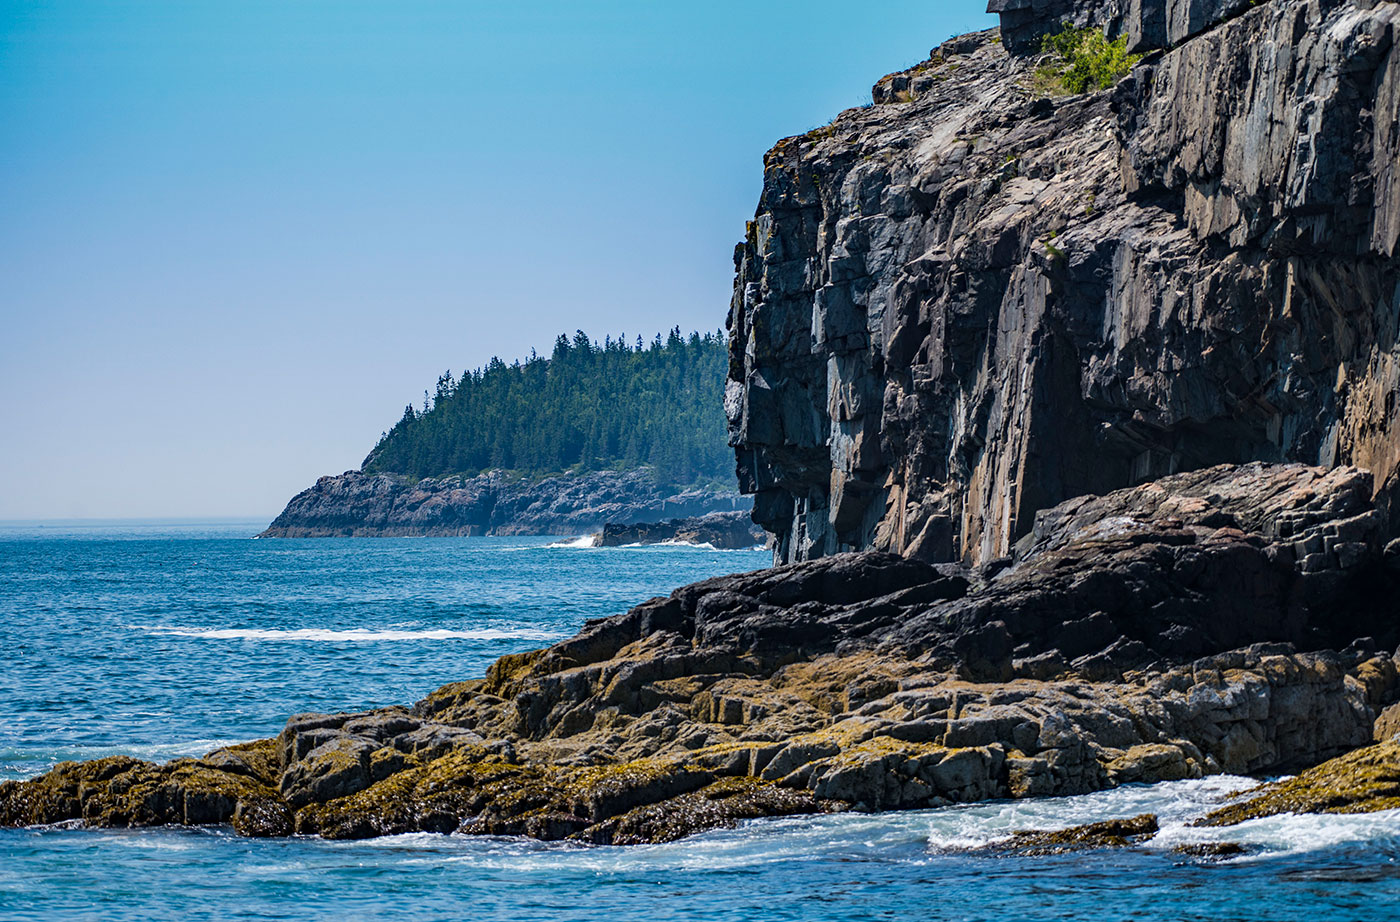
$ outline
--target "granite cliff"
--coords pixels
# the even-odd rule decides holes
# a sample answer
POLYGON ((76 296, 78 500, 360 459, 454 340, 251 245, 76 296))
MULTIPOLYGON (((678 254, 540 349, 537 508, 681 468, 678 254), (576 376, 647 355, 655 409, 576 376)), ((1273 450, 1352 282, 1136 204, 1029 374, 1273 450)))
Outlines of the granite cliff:
POLYGON ((1167 0, 992 0, 1003 30, 950 40, 922 64, 879 81, 870 107, 846 111, 826 126, 779 143, 767 157, 761 205, 737 254, 726 406, 743 489, 756 495, 755 519, 774 535, 780 562, 869 547, 937 561, 978 564, 1006 556, 1031 529, 1036 512, 1077 495, 1106 492, 1179 471, 1248 460, 1358 466, 1371 471, 1382 510, 1397 492, 1400 292, 1400 58, 1394 49, 1400 6, 1392 2, 1167 0), (1106 29, 1146 55, 1112 92, 1047 96, 1037 81, 1039 39, 1067 22, 1106 29))

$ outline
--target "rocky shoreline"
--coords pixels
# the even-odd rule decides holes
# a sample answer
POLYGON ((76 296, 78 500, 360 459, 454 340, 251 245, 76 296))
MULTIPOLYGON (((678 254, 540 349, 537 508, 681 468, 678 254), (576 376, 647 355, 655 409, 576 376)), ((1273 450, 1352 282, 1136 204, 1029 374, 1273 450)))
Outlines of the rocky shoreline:
POLYGON ((357 471, 319 479, 314 486, 297 495, 259 537, 282 538, 525 535, 578 535, 592 532, 609 523, 648 521, 749 510, 752 502, 735 491, 703 487, 679 491, 657 482, 648 469, 622 472, 609 471, 531 479, 491 471, 476 476, 416 480, 397 474, 367 474, 357 471))
POLYGON ((587 626, 570 641, 498 661, 483 679, 446 686, 410 708, 291 718, 281 736, 160 766, 122 757, 61 765, 38 779, 0 784, 0 825, 80 821, 97 826, 228 823, 244 835, 316 834, 341 839, 420 831, 518 835, 614 844, 661 841, 753 817, 840 810, 910 809, 995 798, 1085 793, 1126 783, 1297 770, 1366 747, 1400 690, 1395 661, 1397 562, 1388 550, 1367 472, 1248 464, 1179 475, 1099 498, 1080 498, 1045 512, 1013 559, 975 568, 930 564, 880 553, 843 555, 699 583, 587 626))

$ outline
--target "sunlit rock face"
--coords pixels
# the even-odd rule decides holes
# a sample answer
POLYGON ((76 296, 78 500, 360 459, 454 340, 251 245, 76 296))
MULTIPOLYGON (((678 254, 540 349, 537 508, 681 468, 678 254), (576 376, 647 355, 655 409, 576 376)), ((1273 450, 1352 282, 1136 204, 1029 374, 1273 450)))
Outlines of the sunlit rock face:
POLYGON ((761 203, 737 252, 726 406, 743 489, 755 494, 755 520, 775 536, 776 559, 794 562, 852 549, 879 549, 929 560, 979 564, 1007 556, 1031 528, 1036 512, 1074 496, 1111 490, 1220 463, 1293 462, 1369 469, 1383 511, 1396 491, 1400 444, 1393 428, 1400 378, 1396 339, 1400 318, 1400 68, 1394 48, 1400 4, 1282 0, 1259 4, 994 0, 1004 29, 949 41, 921 65, 879 81, 870 107, 845 111, 829 125, 781 142, 767 155, 761 203), (1044 96, 1035 78, 1039 37, 1065 21, 1101 26, 1148 53, 1115 89, 1074 96, 1044 96))

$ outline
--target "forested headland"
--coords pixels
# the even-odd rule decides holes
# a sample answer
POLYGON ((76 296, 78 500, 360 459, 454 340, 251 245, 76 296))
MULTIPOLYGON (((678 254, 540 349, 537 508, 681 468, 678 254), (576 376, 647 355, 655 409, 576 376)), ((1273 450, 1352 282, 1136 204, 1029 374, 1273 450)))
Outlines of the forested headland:
POLYGON ((449 370, 438 378, 434 392, 425 391, 422 409, 408 405, 398 423, 384 435, 362 465, 365 473, 392 472, 421 478, 476 474, 489 468, 538 475, 652 466, 660 481, 684 485, 734 479, 734 455, 727 445, 722 397, 727 367, 727 344, 723 333, 691 333, 687 338, 676 328, 651 340, 605 337, 601 344, 579 330, 572 339, 560 334, 548 358, 535 354, 509 364, 498 358, 455 379, 449 370))

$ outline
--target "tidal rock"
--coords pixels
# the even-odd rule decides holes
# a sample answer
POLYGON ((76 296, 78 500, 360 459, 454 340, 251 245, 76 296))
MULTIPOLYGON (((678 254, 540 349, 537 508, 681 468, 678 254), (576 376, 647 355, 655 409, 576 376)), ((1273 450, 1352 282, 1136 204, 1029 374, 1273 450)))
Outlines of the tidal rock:
POLYGON ((236 826, 244 835, 284 835, 290 832, 290 813, 274 788, 246 775, 210 768, 194 760, 182 759, 161 766, 128 757, 111 757, 84 763, 64 762, 36 780, 0 782, 0 825, 17 826, 80 820, 89 826, 116 827, 224 824, 234 822, 236 815, 246 818, 236 826))
POLYGON ((648 469, 623 472, 599 472, 527 480, 492 471, 473 477, 413 479, 393 474, 366 474, 356 471, 319 479, 314 486, 297 495, 259 537, 287 538, 518 535, 573 535, 586 533, 608 523, 702 516, 720 512, 746 511, 751 503, 733 491, 701 487, 680 491, 657 482, 648 469))
POLYGON ((1384 529, 1363 471, 1248 464, 1193 472, 1047 509, 1009 560, 970 569, 875 552, 835 556, 697 583, 608 618, 547 649, 502 658, 479 680, 448 685, 412 708, 293 716, 279 737, 158 766, 125 758, 64 765, 37 779, 0 785, 0 824, 80 821, 95 825, 229 823, 248 836, 297 832, 344 839, 424 830, 615 843, 657 841, 758 816, 846 809, 909 809, 998 798, 1086 793, 1122 784, 1304 769, 1369 743, 1379 716, 1400 699, 1400 673, 1387 650, 1400 640, 1384 529))
POLYGON ((1121 848, 1146 842, 1159 832, 1158 817, 1152 814, 1143 814, 1132 818, 1107 820, 1055 831, 1023 831, 990 846, 998 851, 1030 856, 1038 856, 1093 849, 1121 848))
POLYGON ((1374 739, 1378 742, 1384 742, 1400 738, 1400 704, 1393 704, 1383 710, 1376 721, 1374 731, 1374 739))
POLYGON ((729 512, 650 523, 607 524, 594 540, 594 547, 617 547, 641 544, 673 543, 710 546, 720 550, 746 549, 764 545, 767 535, 753 523, 749 512, 729 512))

